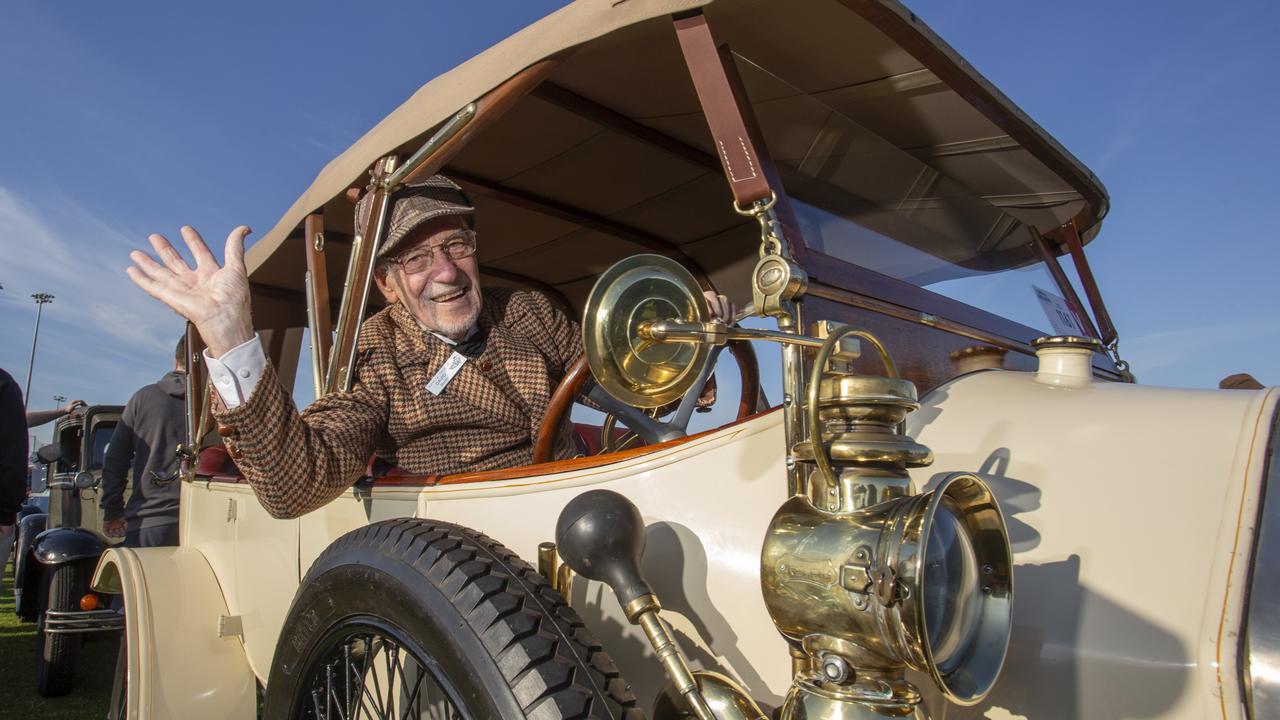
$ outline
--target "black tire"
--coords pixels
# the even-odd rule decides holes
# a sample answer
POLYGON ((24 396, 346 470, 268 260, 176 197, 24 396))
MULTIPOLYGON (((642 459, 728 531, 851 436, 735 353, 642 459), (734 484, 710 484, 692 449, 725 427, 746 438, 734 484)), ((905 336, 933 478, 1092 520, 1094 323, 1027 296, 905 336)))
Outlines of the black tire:
POLYGON ((79 599, 87 592, 89 579, 88 568, 84 564, 74 562, 47 569, 41 588, 41 598, 37 627, 36 690, 41 696, 50 697, 65 695, 73 688, 75 677, 75 667, 82 639, 76 634, 49 634, 45 632, 46 611, 71 611, 79 609, 79 599))
POLYGON ((28 622, 35 622, 40 609, 33 600, 40 600, 38 589, 26 587, 28 569, 27 564, 34 561, 30 558, 30 548, 34 540, 33 535, 38 535, 44 527, 18 521, 16 537, 16 547, 12 556, 14 569, 13 582, 15 597, 15 610, 20 618, 28 622))
MULTIPOLYGON (((576 719, 641 720, 634 696, 605 651, 560 594, 517 555, 484 535, 460 526, 425 520, 401 519, 374 524, 340 537, 318 558, 305 577, 284 624, 266 690, 264 719, 303 718, 318 716, 320 697, 347 720, 359 715, 331 690, 345 678, 358 678, 357 699, 369 676, 369 664, 378 662, 378 649, 386 647, 383 658, 416 663, 412 676, 399 669, 402 689, 396 702, 403 708, 409 677, 430 677, 429 693, 449 706, 448 716, 473 720, 576 719), (366 660, 361 670, 357 654, 366 660)), ((392 668, 385 693, 390 698, 397 669, 392 668)))

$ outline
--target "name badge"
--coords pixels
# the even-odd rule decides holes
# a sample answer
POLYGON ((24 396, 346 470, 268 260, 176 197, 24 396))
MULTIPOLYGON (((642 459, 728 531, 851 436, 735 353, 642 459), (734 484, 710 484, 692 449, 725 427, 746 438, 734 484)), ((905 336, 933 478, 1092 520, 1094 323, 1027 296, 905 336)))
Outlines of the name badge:
POLYGON ((442 366, 426 385, 426 389, 434 395, 439 395, 454 377, 467 360, 466 356, 454 351, 442 366))

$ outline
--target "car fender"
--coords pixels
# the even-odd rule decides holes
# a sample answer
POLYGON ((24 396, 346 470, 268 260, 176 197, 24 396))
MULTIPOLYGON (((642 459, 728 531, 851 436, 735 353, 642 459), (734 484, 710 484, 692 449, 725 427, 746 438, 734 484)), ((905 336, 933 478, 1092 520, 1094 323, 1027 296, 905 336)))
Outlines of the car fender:
POLYGON ((917 486, 926 491, 949 471, 975 471, 993 488, 1005 514, 1014 553, 1013 630, 1002 677, 978 711, 1000 717, 1044 715, 1049 708, 1072 718, 1105 716, 1187 718, 1243 716, 1241 633, 1255 528, 1280 390, 1192 390, 1096 381, 1065 385, 1039 380, 1034 372, 987 371, 963 376, 928 393, 908 419, 908 432, 935 453, 933 466, 911 471, 917 486))
POLYGON ((107 543, 98 535, 83 528, 59 527, 47 529, 38 534, 32 542, 31 549, 33 559, 43 565, 60 565, 77 560, 90 559, 96 560, 107 547, 107 543))
POLYGON ((33 622, 38 611, 34 606, 38 593, 33 592, 29 593, 23 592, 27 588, 37 588, 36 579, 39 572, 39 564, 31 560, 29 556, 35 538, 46 529, 48 516, 45 512, 26 515, 20 519, 18 525, 16 553, 14 559, 14 579, 15 613, 20 617, 33 622))
POLYGON ((141 548, 137 549, 117 547, 104 552, 93 578, 93 588, 99 592, 123 594, 126 619, 128 702, 131 718, 160 720, 170 718, 187 720, 256 718, 256 682, 216 577, 202 552, 190 547, 141 548))
POLYGON ((107 545, 99 536, 83 528, 71 527, 56 527, 42 530, 30 542, 30 549, 23 562, 22 581, 23 596, 20 615, 33 622, 44 609, 38 601, 41 578, 51 569, 74 562, 96 562, 107 545))

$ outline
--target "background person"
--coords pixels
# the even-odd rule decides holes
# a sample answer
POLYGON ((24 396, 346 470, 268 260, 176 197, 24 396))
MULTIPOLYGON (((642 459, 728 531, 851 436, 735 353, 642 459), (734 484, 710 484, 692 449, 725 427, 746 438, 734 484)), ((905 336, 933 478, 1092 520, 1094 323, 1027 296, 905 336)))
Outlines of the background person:
POLYGON ((3 572, 15 539, 16 519, 29 490, 30 473, 28 463, 28 428, 38 426, 85 407, 83 400, 74 400, 63 407, 51 410, 26 412, 21 389, 14 378, 0 368, 0 588, 3 588, 3 572))
POLYGON ((4 370, 0 368, 0 588, 3 588, 3 574, 14 540, 16 516, 26 495, 28 446, 27 425, 21 390, 15 380, 4 370))
POLYGON ((61 408, 57 408, 49 410, 26 411, 25 415, 27 428, 38 426, 59 418, 73 413, 88 406, 83 400, 73 400, 61 408))
POLYGON ((127 547, 152 547, 177 545, 180 495, 178 446, 185 440, 186 343, 185 337, 177 343, 174 358, 174 368, 156 383, 143 387, 132 396, 115 428, 104 460, 101 507, 104 511, 104 532, 111 537, 125 536, 127 547), (126 505, 123 496, 130 465, 133 470, 133 489, 126 505))

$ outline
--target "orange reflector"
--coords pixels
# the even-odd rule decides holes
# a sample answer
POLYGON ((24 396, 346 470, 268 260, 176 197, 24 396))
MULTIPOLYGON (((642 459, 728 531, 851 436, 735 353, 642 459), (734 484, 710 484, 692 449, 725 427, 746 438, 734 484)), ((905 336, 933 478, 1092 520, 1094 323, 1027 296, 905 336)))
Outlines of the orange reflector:
POLYGON ((85 595, 80 599, 79 604, 82 611, 93 611, 99 608, 99 599, 95 594, 90 593, 85 595))

